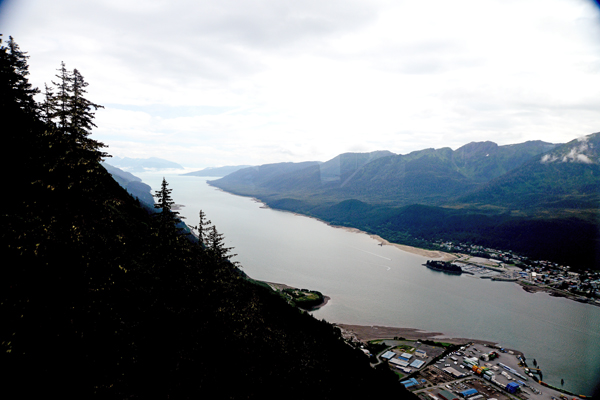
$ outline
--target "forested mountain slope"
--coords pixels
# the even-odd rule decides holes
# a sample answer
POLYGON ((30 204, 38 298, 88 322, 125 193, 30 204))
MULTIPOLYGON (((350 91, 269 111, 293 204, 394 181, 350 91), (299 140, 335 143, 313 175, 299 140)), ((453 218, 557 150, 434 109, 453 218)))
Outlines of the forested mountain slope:
POLYGON ((214 182, 215 186, 238 193, 251 195, 258 194, 276 199, 287 198, 306 199, 315 203, 315 196, 322 202, 356 199, 375 204, 388 204, 400 206, 418 203, 434 205, 445 205, 448 200, 462 195, 475 189, 482 184, 520 166, 532 157, 553 148, 553 144, 537 141, 505 146, 499 146, 491 142, 470 143, 454 151, 449 148, 420 150, 402 156, 386 151, 367 153, 344 153, 324 163, 305 164, 296 162, 293 170, 279 170, 276 176, 262 172, 261 167, 241 170, 214 182))
POLYGON ((100 163, 121 186, 127 190, 134 198, 138 198, 141 202, 150 208, 154 208, 154 199, 151 193, 151 188, 148 184, 143 183, 141 179, 128 172, 124 171, 105 162, 100 163))
POLYGON ((600 133, 595 133, 559 146, 548 152, 533 157, 525 164, 489 182, 471 193, 466 194, 458 199, 457 203, 476 204, 490 204, 512 210, 522 210, 528 214, 545 213, 582 214, 594 212, 600 204, 600 133))
MULTIPOLYGON (((44 104, 36 104, 27 77, 27 57, 12 40, 0 49, 0 118, 13 123, 3 138, 10 149, 25 149, 23 167, 10 176, 11 196, 6 195, 0 221, 3 250, 3 275, 0 281, 0 360, 3 398, 41 398, 57 392, 61 398, 274 398, 351 398, 366 392, 384 397, 407 398, 412 396, 398 385, 396 374, 371 368, 365 354, 347 345, 332 326, 292 307, 271 291, 248 280, 231 261, 216 228, 200 224, 202 242, 192 239, 176 227, 177 217, 166 181, 157 193, 159 212, 150 214, 119 185, 99 163, 104 145, 90 138, 96 106, 66 84, 61 98, 47 91, 44 104)), ((65 83, 76 81, 85 88, 81 75, 61 65, 57 81, 65 83)))
POLYGON ((370 154, 341 155, 327 162, 302 168, 298 165, 295 171, 255 181, 250 192, 240 179, 247 172, 243 170, 210 183, 227 191, 258 197, 272 207, 312 215, 334 224, 355 227, 400 243, 428 247, 437 241, 455 241, 514 251, 538 259, 548 259, 579 268, 600 268, 600 232, 598 224, 598 207, 600 203, 599 134, 593 134, 560 146, 539 141, 503 146, 490 142, 469 143, 454 151, 448 148, 420 150, 404 155, 385 154, 349 169, 333 179, 324 179, 323 167, 343 157, 367 160, 370 154))

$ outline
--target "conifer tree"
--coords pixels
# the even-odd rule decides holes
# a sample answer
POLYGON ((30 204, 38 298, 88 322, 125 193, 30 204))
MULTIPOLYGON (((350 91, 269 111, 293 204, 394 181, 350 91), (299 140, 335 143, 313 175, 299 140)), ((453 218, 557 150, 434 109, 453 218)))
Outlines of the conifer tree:
MULTIPOLYGON (((29 57, 26 52, 22 52, 12 36, 9 36, 6 49, 3 45, 2 57, 7 63, 7 65, 2 64, 2 72, 7 74, 3 80, 11 85, 11 99, 20 109, 27 113, 34 114, 38 108, 33 96, 40 91, 36 88, 32 87, 27 78, 29 74, 28 65, 27 61, 29 57)), ((8 105, 3 102, 3 106, 8 105)))
POLYGON ((228 260, 237 255, 229 252, 234 248, 230 247, 225 247, 224 240, 224 235, 218 232, 214 224, 208 231, 206 242, 207 249, 214 258, 218 260, 228 260))
POLYGON ((52 121, 56 113, 56 104, 54 100, 54 94, 51 88, 46 84, 44 86, 44 93, 43 91, 44 98, 40 106, 40 114, 41 118, 46 124, 50 126, 53 122, 52 121))
POLYGON ((93 161, 99 161, 104 157, 108 157, 108 153, 99 150, 107 145, 88 137, 92 132, 92 128, 96 126, 93 121, 96 110, 104 107, 85 98, 87 83, 79 71, 75 69, 71 72, 66 69, 65 63, 62 62, 57 74, 58 82, 51 81, 56 89, 55 93, 46 88, 45 97, 42 107, 43 117, 48 122, 52 121, 56 122, 62 134, 68 137, 74 149, 84 150, 87 154, 86 159, 93 161))
POLYGON ((52 115, 52 119, 58 119, 57 124, 65 135, 68 124, 69 107, 71 82, 72 78, 67 70, 64 62, 61 62, 61 65, 56 76, 58 78, 58 82, 51 81, 56 89, 56 94, 51 99, 51 103, 56 112, 52 115))
POLYGON ((154 207, 159 210, 158 217, 160 221, 161 228, 163 229, 172 227, 174 231, 176 224, 180 223, 181 219, 177 211, 172 210, 172 206, 175 204, 171 196, 172 189, 168 189, 168 184, 165 178, 163 177, 160 190, 155 191, 154 197, 156 197, 157 201, 154 207))
POLYGON ((74 69, 71 75, 71 93, 68 110, 70 119, 69 132, 77 143, 85 150, 92 151, 98 158, 98 162, 101 157, 106 157, 107 154, 98 150, 105 146, 104 144, 89 138, 93 127, 97 127, 93 121, 95 115, 94 111, 104 107, 88 100, 83 96, 87 93, 86 88, 89 85, 78 70, 74 69))
MULTIPOLYGON (((31 119, 36 117, 37 105, 33 97, 39 90, 31 85, 28 80, 29 71, 27 61, 29 57, 26 53, 21 51, 19 47, 11 36, 6 46, 4 44, 0 45, 0 111, 6 118, 10 117, 13 122, 20 123, 22 118, 27 118, 31 119)), ((2 43, 1 34, 0 35, 0 44, 2 43)))
POLYGON ((193 227, 198 231, 198 238, 200 243, 206 245, 207 235, 208 237, 209 228, 211 221, 207 219, 206 215, 201 209, 199 212, 199 224, 197 227, 193 227))

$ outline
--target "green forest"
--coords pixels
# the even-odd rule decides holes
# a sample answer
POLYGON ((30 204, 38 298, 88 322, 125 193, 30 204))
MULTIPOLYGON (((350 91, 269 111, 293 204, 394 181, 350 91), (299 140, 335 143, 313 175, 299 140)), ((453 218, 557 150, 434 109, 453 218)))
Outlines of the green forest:
POLYGON ((503 251, 511 251, 534 260, 547 260, 577 269, 600 269, 600 235, 598 207, 600 203, 600 133, 594 133, 581 139, 558 145, 537 141, 500 146, 492 142, 473 142, 454 150, 447 148, 422 150, 403 155, 382 151, 367 153, 345 153, 323 163, 315 162, 268 164, 239 170, 209 183, 231 193, 258 198, 272 208, 300 213, 318 218, 334 225, 353 227, 393 242, 419 247, 437 249, 440 242, 452 242, 486 247, 503 251), (573 161, 571 154, 578 154, 587 162, 573 161))
POLYGON ((107 157, 105 144, 92 139, 95 112, 102 107, 87 99, 87 83, 78 69, 68 70, 64 62, 58 67, 55 80, 41 91, 29 84, 28 56, 11 37, 0 48, 0 97, 5 149, 18 154, 18 161, 6 154, 3 159, 6 182, 2 213, 3 273, 0 282, 0 348, 3 386, 2 398, 32 398, 56 393, 62 398, 295 398, 356 398, 358 394, 407 398, 413 396, 399 386, 397 376, 388 369, 372 369, 365 354, 344 342, 337 328, 287 304, 279 295, 250 281, 230 259, 232 250, 223 246, 223 237, 200 210, 196 236, 183 229, 166 181, 155 194, 157 210, 148 209, 119 186, 99 162, 107 157))

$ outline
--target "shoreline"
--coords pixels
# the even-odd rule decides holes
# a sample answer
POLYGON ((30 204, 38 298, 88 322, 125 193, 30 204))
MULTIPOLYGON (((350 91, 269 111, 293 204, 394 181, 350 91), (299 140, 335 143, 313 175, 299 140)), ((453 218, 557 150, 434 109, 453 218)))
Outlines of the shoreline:
MULTIPOLYGON (((407 340, 430 340, 455 344, 463 344, 471 342, 483 345, 496 346, 499 344, 492 341, 469 338, 457 338, 451 337, 441 332, 431 332, 413 328, 390 327, 374 325, 369 326, 365 325, 359 325, 337 323, 333 324, 345 331, 358 340, 364 342, 383 339, 392 339, 395 337, 401 337, 407 340)), ((516 354, 523 354, 520 350, 508 349, 512 351, 516 354)))
MULTIPOLYGON (((297 212, 273 208, 263 201, 250 195, 245 195, 229 192, 216 186, 211 185, 207 180, 208 185, 222 192, 237 196, 248 198, 257 203, 261 204, 260 208, 269 209, 276 211, 290 213, 294 215, 311 218, 334 228, 346 230, 347 232, 364 234, 384 245, 390 245, 402 251, 428 258, 437 259, 448 262, 461 258, 461 256, 451 253, 444 252, 439 250, 429 250, 391 242, 378 235, 368 233, 357 228, 335 225, 316 217, 303 214, 297 212)), ((522 287, 521 288, 529 293, 544 292, 556 297, 563 297, 569 300, 600 307, 600 302, 591 301, 585 302, 578 301, 578 296, 571 293, 567 294, 555 289, 536 285, 529 285, 523 284, 520 280, 510 281, 522 287)), ((326 303, 318 307, 320 308, 326 304, 326 303)))
MULTIPOLYGON (((280 291, 284 289, 290 289, 299 290, 298 288, 290 286, 286 284, 272 282, 262 281, 263 282, 270 286, 272 290, 276 291, 280 291)), ((315 306, 311 309, 306 311, 314 311, 319 309, 325 306, 331 299, 329 296, 323 295, 323 301, 319 304, 315 306)))
POLYGON ((214 186, 207 182, 208 185, 220 191, 237 196, 249 198, 254 202, 261 204, 260 208, 269 209, 276 211, 290 213, 294 215, 300 216, 313 219, 323 223, 333 228, 346 230, 347 232, 364 234, 384 245, 389 245, 406 252, 430 258, 438 258, 442 261, 452 261, 460 257, 450 253, 448 253, 437 250, 429 250, 401 244, 393 243, 377 235, 368 233, 357 228, 335 225, 316 217, 303 214, 297 212, 273 208, 263 201, 250 195, 243 195, 229 192, 216 186, 214 186))

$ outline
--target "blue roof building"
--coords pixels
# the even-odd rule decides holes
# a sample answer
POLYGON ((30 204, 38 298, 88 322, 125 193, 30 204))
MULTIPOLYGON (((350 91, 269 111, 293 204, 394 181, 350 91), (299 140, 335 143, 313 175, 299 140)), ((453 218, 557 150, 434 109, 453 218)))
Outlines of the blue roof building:
POLYGON ((405 388, 407 388, 418 385, 419 384, 417 380, 415 378, 411 378, 407 380, 401 382, 401 384, 403 384, 405 388))
POLYGON ((477 390, 472 388, 473 389, 469 389, 462 392, 460 392, 460 395, 465 398, 469 397, 470 396, 476 395, 478 392, 477 390))
POLYGON ((506 389, 509 393, 514 394, 520 388, 518 384, 515 382, 511 382, 507 384, 506 389))

